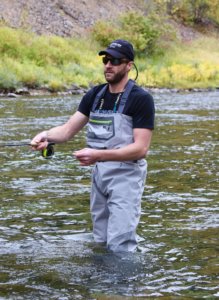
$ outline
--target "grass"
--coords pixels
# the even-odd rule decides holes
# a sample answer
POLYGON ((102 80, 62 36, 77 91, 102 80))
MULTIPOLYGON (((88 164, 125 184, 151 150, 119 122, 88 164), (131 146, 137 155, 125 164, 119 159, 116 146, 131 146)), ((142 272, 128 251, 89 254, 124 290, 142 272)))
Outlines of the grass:
POLYGON ((156 59, 152 59, 148 60, 148 64, 146 61, 139 61, 139 65, 143 64, 142 71, 139 77, 139 83, 143 85, 154 86, 158 87, 179 88, 185 89, 190 88, 214 88, 219 87, 219 47, 218 40, 214 37, 203 37, 185 44, 176 43, 166 50, 164 55, 156 59))
MULTIPOLYGON (((101 46, 89 38, 63 38, 55 36, 39 36, 19 30, 12 29, 7 27, 0 27, 0 91, 13 91, 20 87, 24 86, 33 88, 42 87, 47 88, 54 92, 66 89, 73 84, 88 88, 89 86, 103 82, 102 66, 101 59, 97 54, 101 46)), ((219 79, 219 46, 217 38, 205 36, 201 38, 185 44, 177 42, 172 43, 162 52, 165 54, 154 57, 136 57, 136 64, 139 69, 139 74, 138 83, 143 86, 177 88, 211 88, 218 87, 219 79)), ((135 71, 133 70, 130 77, 135 78, 135 71)))

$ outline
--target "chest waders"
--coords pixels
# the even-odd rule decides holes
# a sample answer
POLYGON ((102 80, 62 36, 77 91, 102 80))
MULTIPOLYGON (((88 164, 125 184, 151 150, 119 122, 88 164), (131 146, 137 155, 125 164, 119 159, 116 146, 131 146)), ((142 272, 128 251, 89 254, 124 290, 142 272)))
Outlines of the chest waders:
MULTIPOLYGON (((141 201, 147 170, 147 164, 145 159, 141 159, 137 161, 109 161, 96 163, 92 173, 92 179, 91 202, 90 202, 93 225, 93 233, 95 242, 106 242, 108 249, 114 252, 120 252, 135 251, 137 243, 136 229, 140 219, 141 201)), ((102 90, 97 95, 93 104, 87 131, 87 145, 92 148, 99 149, 117 149, 133 143, 133 132, 132 117, 123 114, 124 107, 134 83, 130 79, 121 98, 117 111, 113 112, 105 113, 95 110, 98 104, 104 95, 108 86, 104 86, 102 90)))

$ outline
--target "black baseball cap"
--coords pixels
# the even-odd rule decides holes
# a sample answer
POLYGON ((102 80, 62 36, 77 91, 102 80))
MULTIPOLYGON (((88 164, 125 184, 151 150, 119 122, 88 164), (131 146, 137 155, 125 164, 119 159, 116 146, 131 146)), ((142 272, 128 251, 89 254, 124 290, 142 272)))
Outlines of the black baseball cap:
POLYGON ((118 40, 113 41, 106 49, 99 52, 99 54, 100 56, 105 55, 111 55, 112 57, 119 58, 127 58, 131 61, 134 61, 134 50, 132 44, 125 40, 118 39, 118 40))

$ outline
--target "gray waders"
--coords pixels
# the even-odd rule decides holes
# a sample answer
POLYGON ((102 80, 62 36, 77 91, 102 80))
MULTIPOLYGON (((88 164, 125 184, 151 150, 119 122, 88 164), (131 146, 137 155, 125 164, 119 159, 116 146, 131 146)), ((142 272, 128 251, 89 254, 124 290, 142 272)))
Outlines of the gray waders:
MULTIPOLYGON (((93 229, 94 241, 107 244, 108 249, 114 252, 120 252, 135 251, 137 244, 136 228, 139 222, 141 209, 141 199, 144 188, 147 170, 147 164, 145 159, 141 159, 137 161, 115 161, 97 162, 93 170, 92 175, 91 206, 91 212, 93 224, 93 229)), ((87 145, 92 148, 99 149, 117 149, 127 145, 133 143, 133 133, 132 118, 122 113, 129 94, 134 84, 130 79, 121 98, 117 112, 102 113, 101 111, 94 111, 97 105, 104 95, 107 88, 107 85, 99 92, 94 101, 88 125, 87 136, 87 145)))

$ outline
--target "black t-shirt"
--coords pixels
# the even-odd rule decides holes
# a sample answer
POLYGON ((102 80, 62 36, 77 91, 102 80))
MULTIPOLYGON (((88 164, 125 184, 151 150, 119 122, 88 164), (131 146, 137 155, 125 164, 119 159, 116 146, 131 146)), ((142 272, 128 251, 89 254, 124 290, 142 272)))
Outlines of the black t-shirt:
MULTIPOLYGON (((154 129, 154 121, 155 111, 153 97, 147 92, 135 84, 130 93, 124 108, 123 114, 127 115, 132 117, 133 121, 133 128, 141 128, 154 129)), ((85 94, 82 99, 77 110, 88 117, 92 108, 93 102, 98 92, 102 89, 104 85, 99 85, 94 87, 85 94)), ((102 112, 106 112, 113 111, 114 105, 118 98, 119 93, 110 93, 108 89, 105 94, 103 103, 100 102, 95 109, 99 109, 100 104, 102 106, 101 108, 102 112)), ((118 109, 119 102, 118 100, 117 107, 118 109)))

